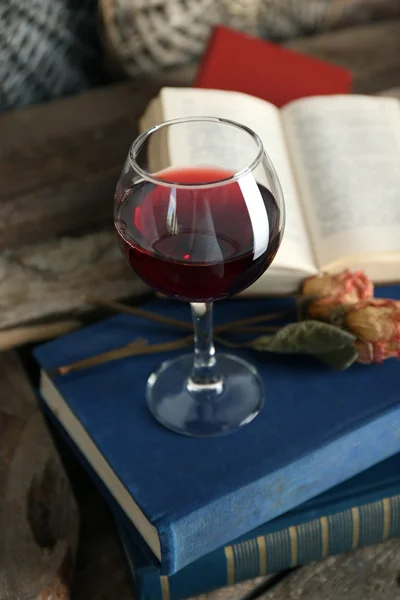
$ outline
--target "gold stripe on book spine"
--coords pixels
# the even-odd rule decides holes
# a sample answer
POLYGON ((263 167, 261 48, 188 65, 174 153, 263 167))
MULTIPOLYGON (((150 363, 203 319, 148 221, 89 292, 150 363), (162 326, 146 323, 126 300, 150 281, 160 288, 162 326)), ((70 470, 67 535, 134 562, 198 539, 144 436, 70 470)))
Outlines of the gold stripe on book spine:
POLYGON ((249 541, 244 541, 244 542, 232 545, 234 557, 235 573, 235 581, 241 581, 242 577, 243 568, 245 568, 247 562, 248 554, 249 541))
POLYGON ((167 576, 160 576, 161 591, 162 595, 162 600, 170 600, 170 595, 169 580, 167 576))
POLYGON ((291 565, 292 567, 297 565, 298 559, 298 543, 297 528, 295 527, 291 527, 289 528, 289 532, 291 543, 291 565))
POLYGON ((354 506, 351 510, 352 514, 353 526, 353 534, 352 549, 354 549, 358 547, 360 538, 360 515, 359 508, 354 506))
POLYGON ((384 519, 383 534, 383 538, 384 540, 388 538, 390 534, 391 522, 391 506, 389 497, 382 500, 383 506, 383 513, 384 519))
POLYGON ((321 540, 322 552, 321 557, 324 558, 328 555, 329 549, 329 528, 328 521, 327 517, 322 517, 321 519, 320 517, 321 535, 321 540))
POLYGON ((395 495, 397 496, 392 496, 390 499, 391 511, 391 529, 393 528, 395 532, 399 531, 400 527, 400 495, 395 495))
POLYGON ((267 574, 267 557, 266 544, 265 537, 261 536, 257 538, 257 543, 259 555, 259 576, 263 576, 267 574))
POLYGON ((234 557, 233 550, 232 546, 227 546, 224 548, 226 560, 227 574, 227 585, 231 585, 234 584, 235 580, 235 574, 234 557))

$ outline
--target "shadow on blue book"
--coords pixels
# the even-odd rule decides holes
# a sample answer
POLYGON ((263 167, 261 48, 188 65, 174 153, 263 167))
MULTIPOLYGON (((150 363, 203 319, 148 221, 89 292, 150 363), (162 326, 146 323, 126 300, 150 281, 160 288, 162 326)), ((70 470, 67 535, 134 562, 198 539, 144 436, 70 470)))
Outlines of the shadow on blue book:
MULTIPOLYGON (((41 367, 41 394, 49 410, 62 426, 161 563, 161 572, 168 576, 240 536, 279 516, 400 451, 400 364, 392 359, 379 366, 354 365, 346 372, 333 371, 308 357, 266 355, 250 351, 240 351, 240 355, 254 363, 264 380, 266 395, 265 407, 256 419, 237 433, 220 438, 204 439, 187 438, 168 431, 153 420, 144 401, 147 377, 169 354, 160 354, 131 357, 51 379, 47 374, 57 367, 128 344, 136 337, 146 338, 150 344, 178 338, 183 333, 124 313, 37 347, 34 353, 41 367)), ((215 321, 221 323, 253 315, 281 310, 290 300, 238 300, 216 303, 215 321)), ((178 302, 157 301, 147 305, 147 309, 178 318, 190 318, 189 309, 178 302)), ((400 287, 392 287, 380 292, 400 296, 400 287)))

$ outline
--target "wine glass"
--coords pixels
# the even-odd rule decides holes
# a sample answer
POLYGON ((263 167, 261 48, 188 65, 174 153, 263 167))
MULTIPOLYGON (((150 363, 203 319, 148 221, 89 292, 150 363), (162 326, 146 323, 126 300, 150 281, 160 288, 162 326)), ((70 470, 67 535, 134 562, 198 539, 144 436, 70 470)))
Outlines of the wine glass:
POLYGON ((228 298, 244 290, 262 275, 274 259, 283 235, 285 216, 284 202, 278 177, 258 135, 243 125, 222 118, 204 117, 190 117, 164 122, 139 135, 131 147, 116 190, 114 210, 115 226, 120 246, 130 266, 150 287, 168 297, 190 303, 194 328, 194 355, 180 356, 163 363, 158 370, 150 375, 147 386, 147 402, 152 415, 163 425, 177 433, 199 437, 227 434, 250 422, 261 410, 264 398, 262 381, 253 366, 238 356, 223 353, 215 355, 212 331, 212 302, 228 298))

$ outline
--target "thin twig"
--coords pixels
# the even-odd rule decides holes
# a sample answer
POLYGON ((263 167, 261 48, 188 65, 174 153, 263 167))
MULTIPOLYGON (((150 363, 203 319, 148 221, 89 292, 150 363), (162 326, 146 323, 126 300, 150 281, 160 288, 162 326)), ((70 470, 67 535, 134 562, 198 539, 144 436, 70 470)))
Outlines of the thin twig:
MULTIPOLYGON (((164 324, 168 324, 177 327, 192 331, 193 327, 191 323, 162 315, 116 302, 106 301, 100 299, 89 297, 83 297, 87 303, 104 307, 117 312, 122 312, 134 315, 143 318, 164 324)), ((294 312, 293 310, 286 310, 286 311, 254 316, 219 325, 213 329, 216 334, 233 330, 255 324, 278 319, 285 317, 294 312)))
POLYGON ((85 359, 57 368, 56 371, 59 375, 65 375, 73 371, 85 369, 112 361, 124 358, 131 356, 151 354, 161 352, 171 351, 183 348, 192 342, 194 336, 188 336, 180 339, 156 344, 148 344, 146 340, 140 338, 125 346, 85 359))
POLYGON ((214 338, 216 342, 217 342, 223 346, 229 348, 244 348, 248 347, 249 343, 250 342, 232 342, 218 336, 215 336, 214 338))
MULTIPOLYGON (((143 339, 138 339, 127 345, 107 352, 60 367, 55 371, 59 374, 64 375, 72 371, 84 369, 111 361, 136 355, 152 354, 159 352, 172 351, 186 347, 193 342, 193 334, 180 339, 156 344, 149 344, 143 339)), ((272 326, 254 326, 255 324, 266 321, 273 320, 286 316, 294 311, 286 311, 282 312, 255 316, 231 322, 215 327, 215 341, 226 347, 233 348, 241 348, 249 346, 248 342, 231 342, 222 338, 218 334, 235 330, 239 332, 254 332, 263 333, 277 331, 280 327, 272 326)), ((192 331, 192 325, 188 322, 161 315, 119 303, 106 301, 97 298, 85 297, 85 302, 107 308, 114 311, 127 313, 142 318, 192 331)))
MULTIPOLYGON (((177 350, 189 346, 193 341, 193 335, 175 340, 165 342, 152 344, 148 344, 146 339, 138 338, 131 343, 125 346, 84 359, 75 362, 68 365, 62 366, 56 369, 55 373, 61 375, 65 375, 73 371, 81 370, 116 360, 133 356, 150 354, 177 350)), ((247 347, 248 343, 235 343, 216 336, 215 341, 228 348, 238 348, 247 347)))
POLYGON ((77 329, 82 326, 82 322, 78 319, 71 319, 55 322, 46 322, 39 324, 28 325, 0 331, 0 352, 16 347, 24 345, 32 342, 36 343, 59 336, 64 335, 77 329))
POLYGON ((169 325, 191 331, 193 330, 192 324, 188 322, 179 320, 174 318, 161 315, 135 307, 125 305, 117 302, 107 301, 101 299, 84 296, 83 299, 86 303, 104 307, 117 312, 122 312, 134 315, 135 316, 156 322, 169 325))
POLYGON ((272 333, 280 330, 282 328, 279 326, 264 326, 260 325, 262 326, 257 326, 239 327, 237 331, 237 333, 272 333))
POLYGON ((255 316, 230 322, 225 324, 219 325, 214 328, 214 332, 219 334, 220 333, 231 332, 229 331, 235 330, 267 321, 271 321, 279 319, 286 317, 290 314, 293 314, 294 310, 288 310, 279 312, 255 316))

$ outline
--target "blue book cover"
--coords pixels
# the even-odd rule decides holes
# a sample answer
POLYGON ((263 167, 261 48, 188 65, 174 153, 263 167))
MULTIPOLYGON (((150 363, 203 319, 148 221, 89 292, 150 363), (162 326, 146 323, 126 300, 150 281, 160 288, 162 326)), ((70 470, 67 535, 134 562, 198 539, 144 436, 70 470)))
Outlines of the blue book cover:
POLYGON ((174 574, 167 576, 161 573, 160 566, 148 547, 109 491, 55 417, 38 396, 45 412, 56 429, 67 442, 105 498, 114 515, 122 551, 135 589, 135 597, 139 600, 178 600, 208 592, 219 587, 230 585, 249 579, 274 573, 330 555, 340 553, 400 535, 400 454, 395 455, 299 506, 295 509, 253 530, 190 564, 174 574))
POLYGON ((249 579, 277 572, 334 554, 340 553, 400 535, 400 455, 396 455, 374 467, 291 511, 201 558, 169 577, 161 575, 159 566, 145 555, 132 532, 132 527, 128 527, 117 518, 117 527, 122 548, 133 583, 138 600, 177 600, 202 594, 223 586, 231 585, 249 579))
MULTIPOLYGON (((35 355, 42 369, 41 392, 44 400, 158 558, 164 574, 171 574, 206 554, 400 451, 399 362, 392 360, 376 366, 353 365, 347 372, 336 372, 307 357, 266 355, 242 350, 241 355, 254 363, 263 377, 266 393, 265 407, 256 419, 237 433, 223 437, 207 439, 186 438, 166 430, 151 418, 144 399, 147 376, 169 355, 159 354, 132 357, 51 379, 45 374, 61 366, 125 345, 139 337, 154 343, 170 340, 183 334, 164 326, 123 313, 38 347, 35 355)), ((280 309, 291 300, 236 300, 215 304, 215 321, 220 323, 280 309)), ((146 309, 190 321, 189 308, 179 303, 161 300, 148 304, 146 309)), ((380 293, 400 297, 400 287, 390 287, 380 293)))

